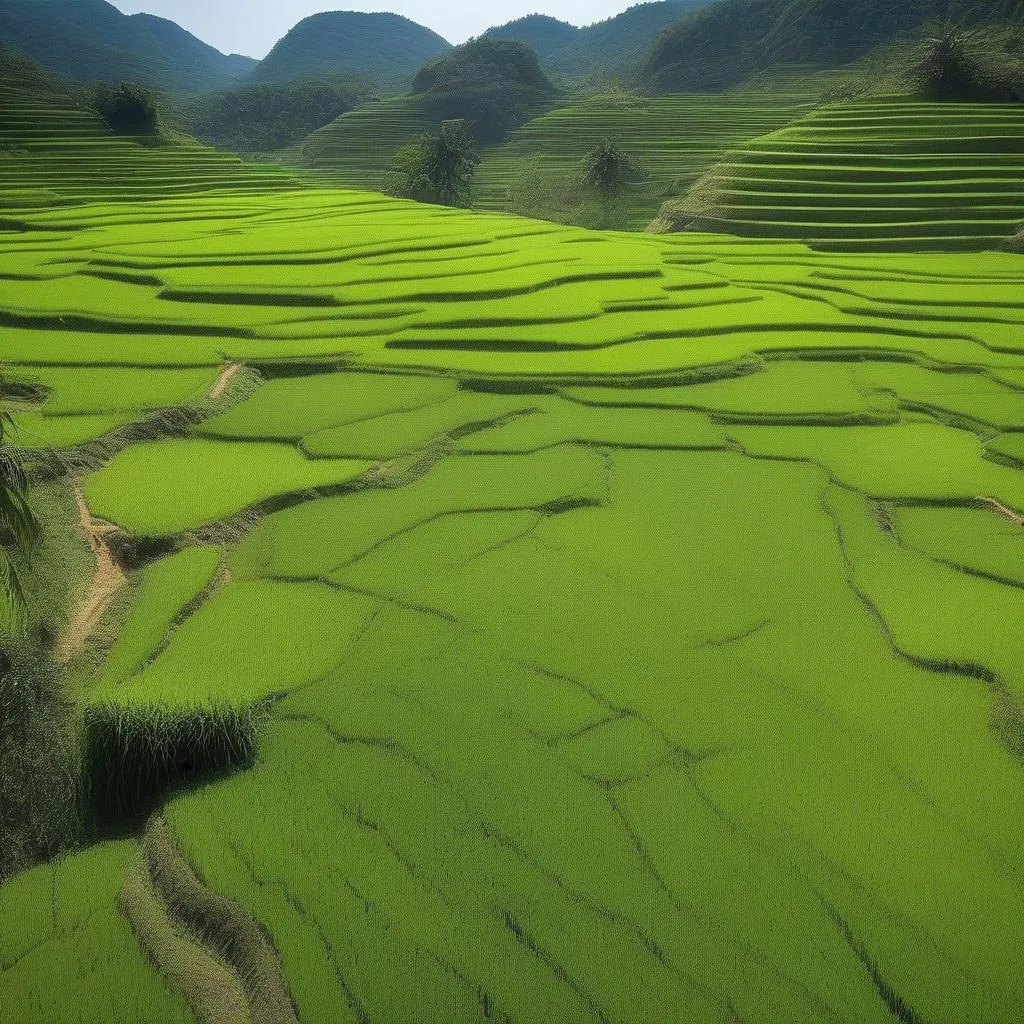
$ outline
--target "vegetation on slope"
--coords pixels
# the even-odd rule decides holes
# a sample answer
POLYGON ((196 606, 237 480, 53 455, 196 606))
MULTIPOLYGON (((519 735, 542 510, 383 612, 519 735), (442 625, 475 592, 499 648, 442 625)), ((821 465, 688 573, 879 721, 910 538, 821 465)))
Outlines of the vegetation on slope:
POLYGON ((336 11, 316 14, 301 20, 278 42, 250 76, 253 82, 280 82, 327 73, 369 76, 382 86, 395 86, 410 79, 423 64, 451 49, 451 44, 432 31, 404 17, 395 14, 336 11))
POLYGON ((251 83, 239 85, 200 97, 184 109, 183 116, 190 131, 203 142, 244 154, 264 153, 282 149, 299 141, 353 108, 371 88, 369 81, 348 76, 325 75, 272 83, 251 83))
POLYGON ((32 63, 0 48, 0 207, 13 208, 46 202, 55 204, 82 197, 116 199, 158 197, 199 190, 245 187, 252 191, 293 186, 296 180, 273 165, 243 163, 237 156, 207 148, 159 123, 156 134, 116 135, 83 98, 53 80, 32 63))
POLYGON ((550 55, 544 65, 550 72, 562 78, 579 80, 619 78, 632 79, 644 64, 659 33, 677 22, 689 12, 704 6, 710 0, 653 0, 635 5, 620 14, 585 27, 561 50, 550 55))
POLYGON ((535 52, 523 43, 484 36, 469 42, 421 68, 413 80, 413 93, 422 97, 427 110, 446 119, 457 119, 469 121, 477 138, 485 142, 500 141, 508 131, 529 119, 532 113, 549 101, 556 91, 541 69, 535 52))
POLYGON ((171 22, 147 14, 126 16, 104 0, 5 0, 0 7, 0 42, 16 49, 52 72, 90 84, 101 81, 111 84, 127 79, 173 93, 200 93, 246 76, 257 63, 246 57, 224 55, 171 22))
POLYGON ((770 66, 788 63, 813 63, 832 67, 855 61, 872 49, 922 27, 928 20, 949 18, 969 23, 1009 21, 1022 10, 1020 0, 985 0, 977 4, 964 0, 914 0, 908 3, 891 3, 886 0, 722 0, 694 13, 660 35, 643 73, 649 88, 662 91, 713 90, 733 85, 770 66))

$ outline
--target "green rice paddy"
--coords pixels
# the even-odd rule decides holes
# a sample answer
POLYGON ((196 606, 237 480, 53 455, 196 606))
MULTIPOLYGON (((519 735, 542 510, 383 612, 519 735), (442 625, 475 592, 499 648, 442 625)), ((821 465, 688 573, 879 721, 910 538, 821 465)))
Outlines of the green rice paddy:
POLYGON ((101 665, 81 669, 87 756, 104 809, 163 814, 145 837, 97 844, 0 886, 4 1004, 19 1022, 208 1020, 217 992, 273 1019, 309 1022, 589 1022, 1009 1024, 1018 1019, 1024 966, 1021 760, 1024 756, 1024 321, 1020 255, 818 251, 790 238, 597 233, 488 213, 457 212, 337 188, 265 192, 27 208, 0 235, 0 354, 6 375, 35 384, 17 398, 21 431, 69 465, 91 512, 135 552, 122 624, 101 665), (222 371, 241 362, 247 389, 215 398, 222 371), (210 913, 235 937, 210 939, 210 913), (277 969, 288 1000, 272 999, 277 969))
POLYGON ((798 238, 812 241, 816 247, 852 250, 970 250, 1001 246, 1024 218, 1024 113, 1019 104, 941 103, 896 98, 831 104, 736 148, 707 172, 687 198, 667 203, 658 226, 671 229, 684 226, 761 238, 798 238))

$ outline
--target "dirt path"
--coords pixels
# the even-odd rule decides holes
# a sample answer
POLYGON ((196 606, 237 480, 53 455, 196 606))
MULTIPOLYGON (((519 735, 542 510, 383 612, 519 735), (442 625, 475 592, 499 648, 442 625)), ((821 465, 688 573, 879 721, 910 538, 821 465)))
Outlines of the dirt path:
POLYGON ((89 590, 85 598, 78 607, 58 645, 57 656, 60 663, 67 664, 80 654, 89 638, 95 630, 111 600, 125 583, 126 578, 112 552, 109 538, 118 531, 115 526, 94 519, 87 506, 80 485, 76 484, 74 491, 80 526, 86 536, 95 560, 96 566, 89 590))
POLYGON ((992 497, 979 497, 978 501, 989 507, 1002 517, 1014 525, 1020 527, 1024 527, 1024 517, 992 497))
POLYGON ((238 372, 242 369, 244 364, 237 362, 225 366, 214 383, 208 395, 211 400, 219 400, 224 394, 231 381, 238 372))

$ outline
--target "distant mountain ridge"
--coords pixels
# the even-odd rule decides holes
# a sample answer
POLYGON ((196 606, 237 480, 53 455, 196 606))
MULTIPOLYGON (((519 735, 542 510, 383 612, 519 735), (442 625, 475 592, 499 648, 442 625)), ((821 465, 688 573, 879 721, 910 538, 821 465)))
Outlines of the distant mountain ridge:
POLYGON ((279 41, 251 75, 252 82, 277 82, 331 72, 360 73, 373 76, 384 85, 411 79, 422 66, 451 50, 453 46, 437 33, 398 14, 336 11, 311 15, 298 23, 279 41))
POLYGON ((1024 11, 1024 0, 780 0, 719 0, 679 22, 659 37, 643 75, 650 88, 664 91, 726 88, 776 64, 812 64, 834 67, 855 61, 879 45, 888 43, 932 20, 977 23, 989 21, 1019 22, 1024 11))
POLYGON ((579 36, 582 30, 576 26, 544 14, 530 14, 502 25, 490 28, 484 33, 484 37, 523 42, 535 50, 542 60, 563 50, 579 36))
POLYGON ((125 15, 105 0, 1 0, 0 5, 0 42, 31 59, 53 74, 88 83, 130 79, 170 93, 197 93, 223 86, 248 74, 258 63, 248 57, 223 54, 172 22, 149 14, 125 15))

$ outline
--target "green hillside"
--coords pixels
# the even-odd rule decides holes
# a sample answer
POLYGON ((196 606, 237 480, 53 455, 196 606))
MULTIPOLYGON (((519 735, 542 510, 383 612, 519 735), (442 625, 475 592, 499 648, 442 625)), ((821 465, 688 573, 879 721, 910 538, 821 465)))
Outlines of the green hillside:
MULTIPOLYGON (((681 193, 730 148, 786 124, 803 113, 816 87, 805 84, 777 97, 762 94, 741 97, 684 95, 648 98, 619 94, 549 102, 549 109, 513 132, 503 144, 485 146, 476 178, 475 204, 483 209, 502 210, 508 206, 508 193, 528 168, 539 167, 545 172, 570 179, 579 174, 578 163, 602 138, 611 137, 649 172, 649 179, 631 193, 627 202, 630 227, 641 231, 656 214, 666 198, 681 193)), ((347 113, 283 155, 285 160, 312 172, 310 178, 350 187, 380 189, 393 154, 418 134, 436 130, 442 115, 431 111, 418 97, 406 97, 365 105, 347 113)))
POLYGON ((1024 107, 1020 104, 932 103, 907 98, 833 104, 816 110, 789 126, 746 143, 713 167, 685 199, 667 203, 656 226, 662 230, 689 228, 752 236, 808 239, 815 245, 848 248, 980 249, 1000 246, 1024 219, 1024 107))
POLYGON ((895 4, 886 0, 719 0, 692 14, 660 36, 643 73, 649 88, 659 91, 713 90, 726 88, 776 64, 809 63, 833 67, 853 62, 879 45, 893 41, 933 19, 971 22, 1010 21, 1024 13, 1021 0, 909 0, 895 4))
POLYGON ((276 189, 295 184, 294 179, 275 166, 246 164, 233 154, 215 151, 187 139, 155 145, 151 138, 139 139, 114 135, 93 110, 85 107, 61 85, 47 78, 37 67, 0 49, 0 207, 8 208, 40 202, 68 201, 85 197, 124 199, 158 197, 210 189, 276 189))
POLYGON ((15 49, 55 74, 84 82, 132 80, 172 93, 199 93, 241 78, 257 65, 251 58, 224 55, 167 20, 146 14, 126 16, 104 0, 5 0, 0 7, 0 43, 15 49))
POLYGON ((648 58, 655 40, 663 30, 676 23, 688 13, 705 5, 709 0, 654 0, 634 5, 620 14, 584 27, 568 45, 548 59, 547 66, 552 73, 568 78, 607 78, 617 76, 630 78, 636 74, 648 58))
POLYGON ((337 11, 312 15, 299 22, 278 42, 251 75, 251 81, 266 83, 331 73, 360 74, 370 76, 384 86, 391 86, 410 79, 423 64, 451 49, 451 44, 432 31, 404 17, 388 13, 367 13, 337 11))

